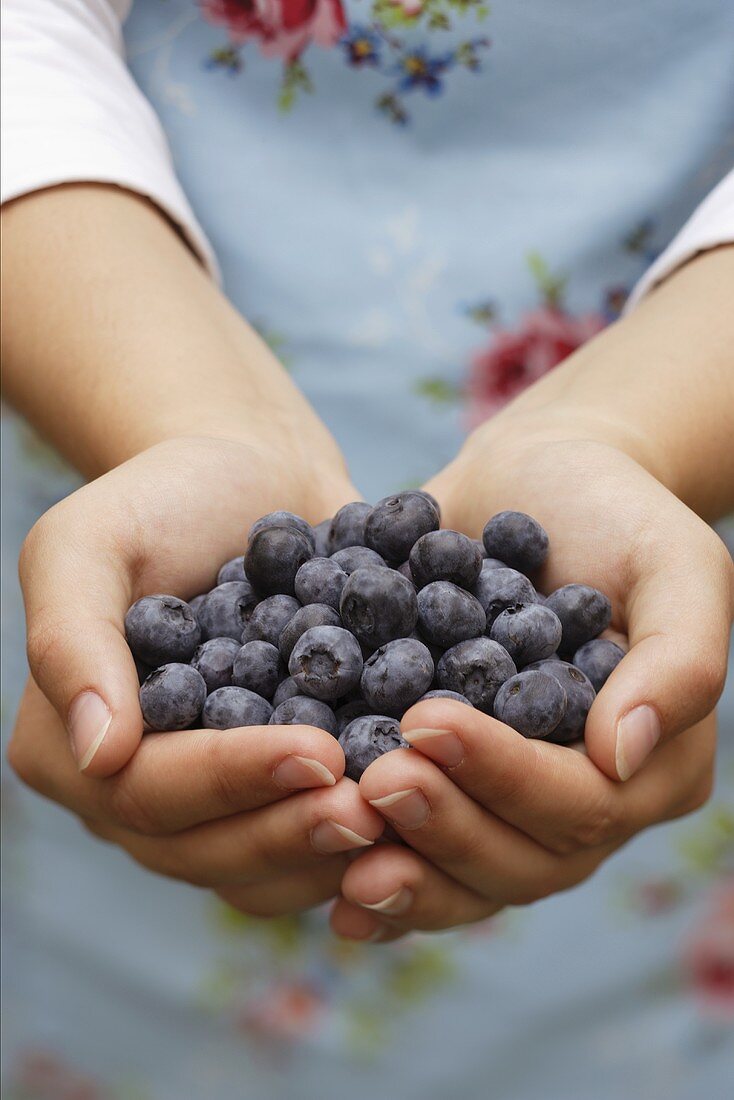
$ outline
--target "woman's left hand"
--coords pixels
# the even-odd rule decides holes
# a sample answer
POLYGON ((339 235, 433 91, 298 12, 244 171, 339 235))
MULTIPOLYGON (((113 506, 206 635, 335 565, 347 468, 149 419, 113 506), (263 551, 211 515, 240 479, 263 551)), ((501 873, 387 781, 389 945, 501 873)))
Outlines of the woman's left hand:
POLYGON ((524 905, 579 884, 637 831, 697 809, 708 797, 716 731, 714 714, 656 750, 647 766, 625 783, 614 782, 602 773, 583 750, 527 739, 498 721, 460 703, 438 699, 412 707, 402 722, 403 732, 419 751, 396 750, 372 764, 360 783, 361 794, 382 813, 409 847, 381 844, 351 863, 342 883, 342 896, 332 913, 332 926, 340 936, 383 942, 413 930, 440 930, 490 917, 507 905, 524 905))

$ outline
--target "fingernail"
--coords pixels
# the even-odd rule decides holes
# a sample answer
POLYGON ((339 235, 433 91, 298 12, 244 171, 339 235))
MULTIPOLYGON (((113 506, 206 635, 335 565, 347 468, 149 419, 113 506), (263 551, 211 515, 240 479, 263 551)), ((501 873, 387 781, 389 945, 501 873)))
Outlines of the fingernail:
POLYGON ((627 780, 638 770, 653 750, 661 736, 661 727, 659 718, 655 710, 646 704, 632 710, 619 721, 617 728, 615 763, 620 780, 627 780))
POLYGON ((86 691, 77 696, 70 708, 68 722, 72 750, 80 772, 88 767, 103 741, 111 723, 112 715, 104 700, 95 692, 86 691))
POLYGON ((465 755, 465 750, 461 741, 453 731, 438 729, 419 728, 403 733, 403 737, 409 744, 424 753, 437 763, 447 767, 454 767, 461 763, 465 755))
POLYGON ((407 829, 413 829, 421 827, 428 819, 430 812, 429 804, 422 792, 416 788, 412 788, 392 794, 376 800, 370 800, 370 804, 400 828, 407 829))
POLYGON ((407 911, 411 904, 413 899, 413 891, 403 885, 395 892, 381 901, 369 904, 364 902, 357 902, 361 907, 388 916, 397 916, 407 911))
POLYGON ((348 828, 330 820, 325 820, 317 825, 312 831, 311 840, 314 848, 321 853, 330 854, 342 852, 357 848, 372 846, 374 842, 361 836, 348 828))
POLYGON ((336 779, 326 766, 317 760, 293 755, 285 758, 274 771, 273 780, 281 787, 291 790, 335 785, 336 779))

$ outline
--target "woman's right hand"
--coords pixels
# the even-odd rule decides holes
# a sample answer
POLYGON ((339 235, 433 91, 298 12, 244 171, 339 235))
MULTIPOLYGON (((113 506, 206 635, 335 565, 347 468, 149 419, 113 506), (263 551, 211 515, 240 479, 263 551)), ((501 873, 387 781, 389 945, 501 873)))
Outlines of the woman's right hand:
POLYGON ((53 507, 30 532, 21 556, 21 577, 26 605, 31 674, 9 750, 10 763, 27 785, 76 813, 97 835, 118 844, 143 865, 159 873, 219 890, 230 902, 250 912, 273 914, 314 905, 337 892, 348 850, 368 846, 382 833, 383 821, 359 796, 357 785, 344 777, 344 753, 331 735, 309 727, 252 727, 229 731, 200 730, 144 735, 135 664, 124 637, 124 616, 131 603, 145 593, 170 592, 185 598, 212 587, 219 563, 242 552, 250 524, 259 516, 276 508, 290 508, 316 523, 357 494, 340 465, 330 461, 304 470, 276 445, 202 437, 168 440, 141 453, 53 507))

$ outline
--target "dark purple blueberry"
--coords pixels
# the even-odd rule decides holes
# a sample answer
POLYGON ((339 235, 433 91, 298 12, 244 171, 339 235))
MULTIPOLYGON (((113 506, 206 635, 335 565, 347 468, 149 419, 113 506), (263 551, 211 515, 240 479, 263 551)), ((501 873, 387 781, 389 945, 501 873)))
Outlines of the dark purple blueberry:
POLYGON ((572 663, 584 673, 593 685, 596 692, 600 692, 609 677, 625 655, 624 650, 610 640, 597 638, 590 641, 581 646, 574 655, 572 663))
POLYGON ((376 713, 400 716, 430 688, 434 674, 434 664, 428 649, 422 642, 412 639, 404 638, 392 641, 381 647, 365 662, 360 682, 363 697, 376 713))
POLYGON ((348 702, 338 707, 335 712, 338 725, 338 730, 340 734, 354 719, 368 715, 372 713, 368 703, 360 698, 348 702))
POLYGON ((206 597, 207 593, 201 593, 193 597, 187 601, 191 610, 193 611, 195 615, 198 615, 198 611, 206 597))
POLYGON ((170 662, 184 662, 190 659, 201 639, 201 632, 197 617, 187 603, 174 596, 166 595, 149 595, 137 600, 128 611, 125 618, 125 631, 128 644, 134 656, 143 663, 155 668, 170 662))
POLYGON ((534 571, 541 567, 548 556, 549 542, 548 535, 538 522, 524 513, 512 511, 503 511, 491 518, 485 526, 483 533, 483 541, 488 557, 493 557, 503 560, 509 567, 525 573, 534 571))
POLYGON ((254 609, 241 635, 241 640, 243 644, 256 639, 267 641, 273 645, 278 646, 280 635, 282 631, 301 606, 298 600, 290 596, 279 594, 268 598, 259 603, 254 609))
POLYGON ((596 696, 593 685, 582 671, 568 662, 550 659, 529 665, 526 671, 538 670, 557 679, 566 692, 567 700, 566 712, 550 738, 555 743, 567 743, 583 737, 587 715, 596 696))
POLYGON ((371 566, 355 570, 349 577, 343 589, 340 604, 340 612, 344 626, 351 631, 360 642, 374 650, 394 639, 408 636, 416 625, 418 612, 415 588, 410 581, 395 570, 371 566))
POLYGON ((297 530, 308 540, 313 554, 315 547, 315 540, 313 530, 310 524, 300 516, 287 511, 275 511, 260 518, 251 527, 248 536, 248 545, 259 531, 269 527, 289 527, 297 530))
POLYGON ((347 547, 364 546, 364 531, 366 518, 371 510, 371 505, 362 501, 356 501, 345 505, 337 511, 331 521, 328 538, 328 554, 333 554, 347 547))
POLYGON ((270 719, 270 725, 305 725, 321 729, 334 736, 338 736, 338 726, 334 712, 328 704, 312 697, 303 695, 296 695, 282 702, 274 711, 270 719))
POLYGON ((357 685, 362 671, 363 659, 358 642, 349 631, 337 626, 317 626, 309 629, 300 637, 291 654, 288 667, 290 674, 304 693, 325 701, 332 701, 343 697, 357 685))
POLYGON ((292 677, 288 676, 279 684, 274 694, 272 702, 276 709, 280 704, 288 699, 300 694, 300 689, 292 677))
POLYGON ((421 637, 430 643, 446 649, 462 641, 482 635, 486 627, 486 617, 480 602, 466 590, 448 581, 433 581, 420 590, 417 597, 418 617, 418 629, 421 637))
POLYGON ((483 562, 480 575, 472 590, 474 596, 478 599, 485 611, 488 629, 500 613, 510 607, 537 603, 537 594, 534 587, 527 577, 513 569, 496 567, 488 563, 488 559, 483 562))
POLYGON ((461 642, 445 652, 437 666, 438 681, 441 688, 457 692, 465 696, 473 706, 490 715, 495 697, 502 684, 518 671, 506 649, 485 636, 461 642))
POLYGON ((313 527, 314 547, 314 554, 319 557, 328 557, 330 552, 329 547, 329 534, 332 520, 328 518, 317 525, 313 527))
POLYGON ((198 611, 197 616, 201 626, 202 638, 206 640, 217 637, 230 637, 238 641, 258 602, 258 598, 251 584, 244 579, 240 581, 230 581, 217 586, 208 593, 198 611))
POLYGON ((333 557, 314 557, 303 564, 296 575, 294 585, 296 596, 303 605, 316 604, 326 604, 338 610, 342 591, 347 579, 347 574, 333 557))
POLYGON ((472 705, 468 699, 461 693, 454 691, 442 689, 433 689, 422 696, 418 701, 419 703, 433 699, 441 698, 451 700, 462 703, 471 707, 472 705))
POLYGON ((482 539, 472 539, 472 541, 479 551, 480 555, 483 560, 487 558, 487 556, 483 541, 482 539))
POLYGON ((139 695, 142 714, 147 727, 154 731, 184 730, 196 722, 205 703, 207 691, 203 677, 191 665, 179 663, 168 663, 154 670, 141 685, 139 695))
POLYGON ((592 587, 582 584, 569 584, 558 589, 549 595, 546 601, 546 606, 551 608, 561 621, 563 633, 559 651, 562 657, 570 657, 585 643, 595 637, 608 627, 611 621, 611 603, 604 594, 592 587))
POLYGON ((402 737, 398 722, 389 716, 371 714, 354 719, 339 735, 339 742, 344 752, 346 763, 345 775, 357 783, 366 769, 375 760, 386 753, 395 749, 409 747, 402 737))
POLYGON ((240 648, 239 643, 228 636, 209 639, 197 648, 191 660, 191 665, 202 675, 209 693, 221 687, 226 686, 232 683, 232 668, 234 659, 240 648))
POLYGON ((384 498, 370 511, 365 524, 365 544, 377 552, 388 562, 398 564, 408 559, 414 543, 423 535, 438 528, 440 523, 438 512, 426 496, 413 490, 384 498))
POLYGON ((247 579, 245 574, 244 563, 244 554, 230 560, 222 565, 217 575, 217 585, 232 581, 242 581, 247 579))
POLYGON ((236 686, 247 689, 267 699, 272 698, 282 676, 282 668, 279 650, 270 643, 260 640, 253 640, 244 644, 238 651, 234 660, 232 672, 232 683, 236 686))
POLYGON ((296 527, 278 527, 270 526, 261 529, 251 536, 245 556, 245 570, 250 581, 256 590, 263 595, 285 594, 293 597, 295 576, 302 565, 313 556, 312 544, 296 527))
POLYGON ((425 490, 421 489, 417 490, 410 490, 414 493, 425 498, 434 508, 439 518, 439 523, 441 518, 441 509, 438 500, 432 494, 425 490))
POLYGON ((396 567, 397 571, 412 583, 416 588, 409 561, 405 561, 396 567))
POLYGON ((331 560, 339 565, 348 576, 357 569, 372 565, 386 568, 386 563, 380 555, 367 547, 357 545, 344 548, 334 553, 331 560))
POLYGON ((251 726, 263 726, 268 724, 272 713, 272 707, 262 696, 245 688, 234 686, 225 686, 215 691, 207 697, 203 708, 202 727, 223 730, 251 726))
POLYGON ((536 739, 549 739, 560 724, 567 707, 566 691, 558 680, 542 671, 534 670, 522 672, 506 681, 498 691, 494 704, 494 716, 526 737, 536 739))
POLYGON ((409 562, 413 580, 417 587, 421 588, 434 581, 445 580, 466 589, 471 589, 478 579, 482 566, 482 558, 474 541, 459 532, 445 529, 430 532, 418 539, 411 550, 409 562))
POLYGON ((499 614, 490 628, 489 636, 505 648, 518 668, 549 657, 554 654, 561 640, 562 629, 560 621, 551 609, 541 604, 530 604, 523 607, 511 607, 499 614))
POLYGON ((315 626, 341 626, 342 622, 338 613, 334 608, 326 604, 312 603, 300 608, 286 626, 281 633, 278 646, 282 658, 286 665, 296 643, 305 631, 315 626))
POLYGON ((141 685, 148 676, 154 671, 153 667, 149 666, 135 658, 134 659, 139 685, 141 685))

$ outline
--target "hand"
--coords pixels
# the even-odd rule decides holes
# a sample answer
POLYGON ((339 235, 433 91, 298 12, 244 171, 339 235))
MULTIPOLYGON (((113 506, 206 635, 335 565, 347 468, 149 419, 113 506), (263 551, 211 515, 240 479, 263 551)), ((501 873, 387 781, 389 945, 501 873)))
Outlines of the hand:
POLYGON ((333 917, 334 928, 344 935, 388 937, 409 928, 438 928, 481 918, 503 904, 523 903, 580 881, 617 847, 642 828, 697 808, 708 796, 712 780, 715 733, 711 714, 724 683, 734 587, 731 558, 714 533, 619 447, 583 438, 538 437, 518 418, 478 430, 458 459, 427 487, 441 500, 445 524, 478 535, 489 515, 508 507, 535 515, 551 534, 551 556, 537 583, 543 592, 577 580, 600 588, 613 600, 613 626, 628 635, 631 648, 591 708, 586 729, 585 753, 527 740, 492 719, 439 701, 419 705, 406 715, 401 726, 419 752, 395 752, 374 763, 361 779, 362 792, 415 850, 380 847, 349 866, 333 917), (381 902, 406 886, 411 892, 391 902, 404 912, 369 911, 354 904, 381 902), (422 807, 426 821, 406 830, 395 815, 422 807), (403 800, 383 802, 404 789, 419 792, 403 800))
POLYGON ((274 448, 219 439, 192 438, 172 441, 151 448, 62 501, 39 521, 26 541, 20 566, 28 619, 28 648, 32 675, 9 750, 10 763, 25 783, 84 818, 95 833, 122 846, 140 863, 160 873, 224 890, 229 901, 255 912, 293 911, 333 895, 344 867, 341 852, 371 843, 382 831, 384 821, 359 798, 357 785, 343 778, 344 757, 333 736, 306 727, 203 731, 142 735, 137 673, 124 637, 123 619, 128 606, 143 593, 166 591, 188 597, 213 585, 218 564, 241 552, 251 521, 275 507, 292 508, 316 522, 357 494, 339 470, 329 479, 321 469, 296 469, 274 448))

